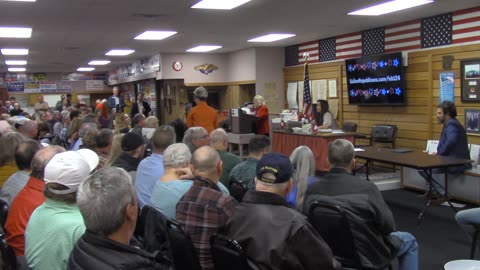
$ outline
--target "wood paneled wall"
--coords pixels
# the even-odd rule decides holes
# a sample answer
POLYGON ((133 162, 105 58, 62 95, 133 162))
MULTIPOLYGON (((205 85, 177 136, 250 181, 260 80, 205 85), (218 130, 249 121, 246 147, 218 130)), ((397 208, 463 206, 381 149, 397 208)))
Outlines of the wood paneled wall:
MULTIPOLYGON (((454 57, 451 71, 455 72, 455 103, 457 107, 458 114, 457 118, 463 125, 464 121, 464 109, 469 108, 480 109, 480 103, 462 103, 460 95, 461 82, 460 77, 460 61, 468 59, 480 59, 480 44, 459 46, 413 52, 408 54, 408 66, 405 70, 406 84, 406 92, 407 106, 365 106, 349 105, 348 100, 346 73, 343 61, 321 64, 309 64, 310 80, 337 78, 337 82, 342 82, 338 86, 338 92, 340 101, 337 122, 340 126, 345 121, 358 123, 358 132, 369 134, 373 124, 395 124, 399 129, 397 140, 397 147, 425 149, 427 139, 439 139, 442 126, 436 122, 436 107, 439 102, 439 73, 443 71, 442 56, 450 55, 454 57)), ((303 66, 299 66, 291 68, 284 68, 285 90, 287 82, 303 80, 303 66)), ((469 135, 468 139, 469 143, 480 144, 480 137, 469 135)))

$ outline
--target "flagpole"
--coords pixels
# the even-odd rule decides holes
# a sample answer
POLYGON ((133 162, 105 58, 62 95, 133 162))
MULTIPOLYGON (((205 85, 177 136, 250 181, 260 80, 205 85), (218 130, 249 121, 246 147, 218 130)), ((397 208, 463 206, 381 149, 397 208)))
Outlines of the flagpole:
MULTIPOLYGON (((308 63, 309 53, 307 52, 306 51, 303 55, 304 61, 305 59, 304 70, 304 75, 303 77, 305 82, 306 70, 308 63)), ((300 120, 301 122, 304 115, 304 109, 302 105, 302 109, 303 108, 301 113, 298 118, 299 122, 300 120)), ((304 100, 301 101, 304 103, 304 100)), ((305 90, 305 85, 304 88, 305 90)), ((304 105, 305 107, 305 104, 304 105)))

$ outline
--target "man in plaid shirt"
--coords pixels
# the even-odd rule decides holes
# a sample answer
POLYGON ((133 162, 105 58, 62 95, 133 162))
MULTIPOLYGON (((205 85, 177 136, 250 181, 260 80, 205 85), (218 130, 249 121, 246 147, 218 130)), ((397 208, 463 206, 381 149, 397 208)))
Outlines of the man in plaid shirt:
POLYGON ((232 216, 237 203, 233 198, 228 195, 223 194, 218 186, 218 182, 222 174, 223 170, 222 162, 216 150, 209 146, 204 146, 193 152, 192 162, 194 181, 192 186, 179 201, 176 208, 176 219, 181 226, 190 237, 198 256, 203 270, 213 270, 214 266, 209 243, 210 236, 217 232, 218 229, 225 224, 229 217, 232 216))

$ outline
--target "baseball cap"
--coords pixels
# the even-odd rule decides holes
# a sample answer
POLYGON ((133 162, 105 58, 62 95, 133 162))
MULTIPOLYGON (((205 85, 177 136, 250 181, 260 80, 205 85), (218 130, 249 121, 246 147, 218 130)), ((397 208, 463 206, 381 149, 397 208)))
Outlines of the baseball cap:
POLYGON ((126 133, 122 138, 121 143, 121 147, 123 151, 132 151, 136 149, 144 144, 144 141, 142 136, 134 132, 128 132, 130 133, 126 133))
POLYGON ((89 175, 97 166, 99 162, 99 157, 95 152, 89 149, 81 149, 76 151, 69 151, 56 154, 48 163, 44 172, 44 179, 45 183, 58 183, 69 188, 65 190, 48 189, 53 193, 58 194, 68 194, 77 191, 78 187, 89 175))
POLYGON ((288 182, 292 178, 294 171, 289 158, 288 157, 278 153, 268 153, 261 158, 257 163, 256 170, 256 176, 258 180, 267 183, 274 184, 278 184, 288 182), (270 173, 274 175, 274 179, 272 178, 266 178, 262 176, 266 173, 270 173))

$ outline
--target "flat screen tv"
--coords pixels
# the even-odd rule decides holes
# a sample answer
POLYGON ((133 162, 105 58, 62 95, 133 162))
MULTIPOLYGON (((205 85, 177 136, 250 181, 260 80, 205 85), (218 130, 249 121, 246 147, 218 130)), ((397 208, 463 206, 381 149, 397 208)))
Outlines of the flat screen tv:
POLYGON ((359 58, 346 60, 347 87, 348 87, 349 104, 364 105, 405 105, 406 101, 405 92, 405 83, 403 62, 401 53, 386 54, 370 56, 366 56, 359 58))

